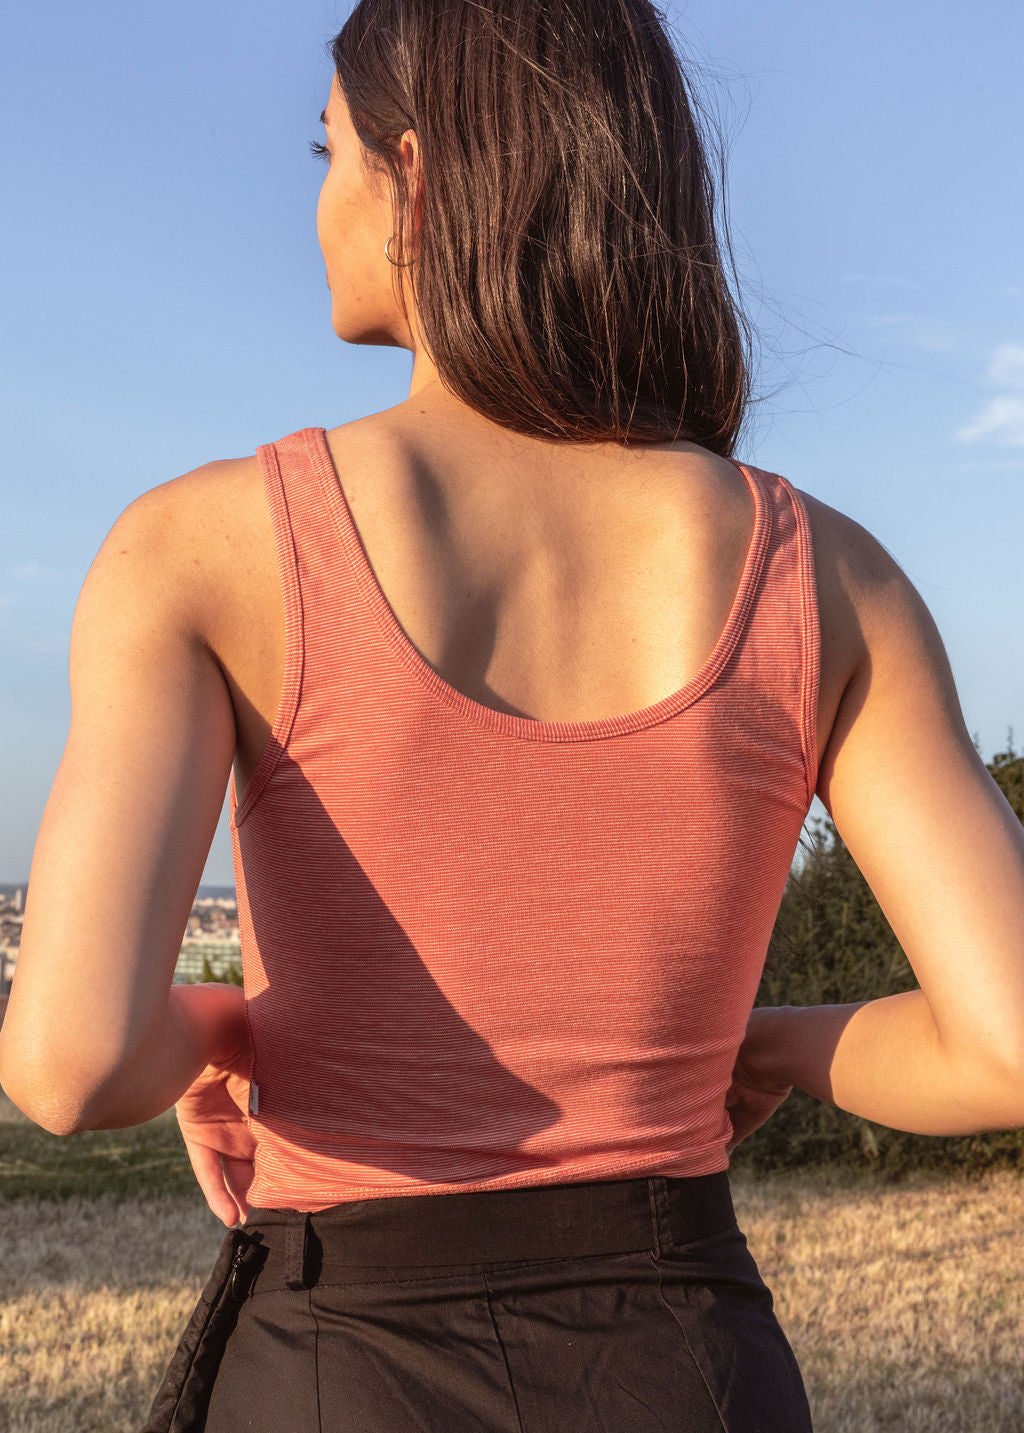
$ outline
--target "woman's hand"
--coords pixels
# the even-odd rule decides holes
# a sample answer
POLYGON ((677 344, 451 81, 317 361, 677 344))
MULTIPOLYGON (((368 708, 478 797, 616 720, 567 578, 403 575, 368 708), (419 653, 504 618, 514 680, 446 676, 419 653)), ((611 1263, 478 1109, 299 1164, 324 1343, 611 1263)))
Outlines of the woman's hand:
MULTIPOLYGON (((194 1173, 212 1212, 229 1228, 246 1218, 249 1206, 247 1197, 254 1175, 255 1140, 248 1126, 249 1078, 252 1054, 247 1026, 244 1040, 232 1051, 221 1056, 218 1064, 206 1067, 175 1105, 176 1114, 194 1173)), ((238 998, 244 1001, 243 991, 238 986, 238 998)))
POLYGON ((733 1137, 726 1147, 727 1154, 769 1119, 788 1097, 794 1087, 779 1076, 777 1059, 780 1030, 777 1007, 759 1007, 752 1010, 745 1037, 739 1049, 725 1103, 733 1128, 733 1137))

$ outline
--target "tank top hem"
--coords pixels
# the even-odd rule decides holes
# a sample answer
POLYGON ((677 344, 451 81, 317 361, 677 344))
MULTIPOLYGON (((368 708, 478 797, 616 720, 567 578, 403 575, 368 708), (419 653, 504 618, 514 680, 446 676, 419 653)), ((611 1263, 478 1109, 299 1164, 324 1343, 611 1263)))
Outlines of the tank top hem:
POLYGON ((276 1195, 272 1185, 254 1181, 248 1195, 249 1203, 260 1208, 284 1207, 314 1213, 335 1204, 373 1198, 386 1198, 545 1186, 553 1184, 581 1183, 609 1179, 628 1179, 661 1176, 669 1178, 685 1178, 720 1172, 729 1168, 728 1156, 721 1157, 722 1145, 716 1145, 711 1152, 718 1157, 709 1162, 708 1157, 679 1159, 661 1154, 645 1160, 612 1161, 594 1165, 569 1165, 557 1167, 547 1172, 532 1170, 491 1179, 462 1181, 456 1180, 415 1182, 399 1187, 382 1187, 376 1184, 348 1182, 329 1193, 323 1191, 302 1197, 301 1204, 291 1202, 287 1191, 281 1188, 276 1195))

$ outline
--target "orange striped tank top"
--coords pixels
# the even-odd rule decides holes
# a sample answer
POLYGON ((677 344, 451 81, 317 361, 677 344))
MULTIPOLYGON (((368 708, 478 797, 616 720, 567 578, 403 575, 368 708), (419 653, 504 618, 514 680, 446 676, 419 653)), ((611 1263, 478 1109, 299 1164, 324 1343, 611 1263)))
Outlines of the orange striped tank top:
POLYGON ((247 1013, 253 1044, 249 1122, 257 1145, 250 1204, 312 1211, 355 1199, 635 1177, 702 1175, 727 1168, 731 1125, 724 1101, 815 782, 819 631, 808 520, 803 503, 784 477, 738 463, 756 502, 753 534, 727 625, 701 670, 679 691, 640 711, 591 721, 539 721, 487 708, 452 688, 410 643, 375 578, 338 479, 323 428, 306 428, 257 450, 275 530, 286 609, 287 654, 282 695, 272 733, 239 803, 231 781, 230 806, 247 1013))

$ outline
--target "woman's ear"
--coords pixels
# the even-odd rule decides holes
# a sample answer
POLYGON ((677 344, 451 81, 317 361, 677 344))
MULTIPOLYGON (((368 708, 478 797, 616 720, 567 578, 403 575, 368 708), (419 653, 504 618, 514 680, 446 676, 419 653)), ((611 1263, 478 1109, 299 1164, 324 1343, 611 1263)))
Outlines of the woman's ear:
POLYGON ((413 205, 414 239, 418 232, 421 220, 423 196, 423 180, 421 156, 418 138, 415 131, 410 128, 403 133, 400 143, 402 159, 406 169, 407 191, 415 196, 413 205))

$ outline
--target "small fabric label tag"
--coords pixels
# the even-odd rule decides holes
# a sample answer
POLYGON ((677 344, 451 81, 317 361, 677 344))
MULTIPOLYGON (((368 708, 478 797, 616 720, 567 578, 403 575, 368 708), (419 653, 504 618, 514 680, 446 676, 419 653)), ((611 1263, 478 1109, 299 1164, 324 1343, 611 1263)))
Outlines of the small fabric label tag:
POLYGON ((249 1103, 249 1113, 254 1116, 258 1114, 258 1085, 254 1082, 250 1082, 249 1103))

